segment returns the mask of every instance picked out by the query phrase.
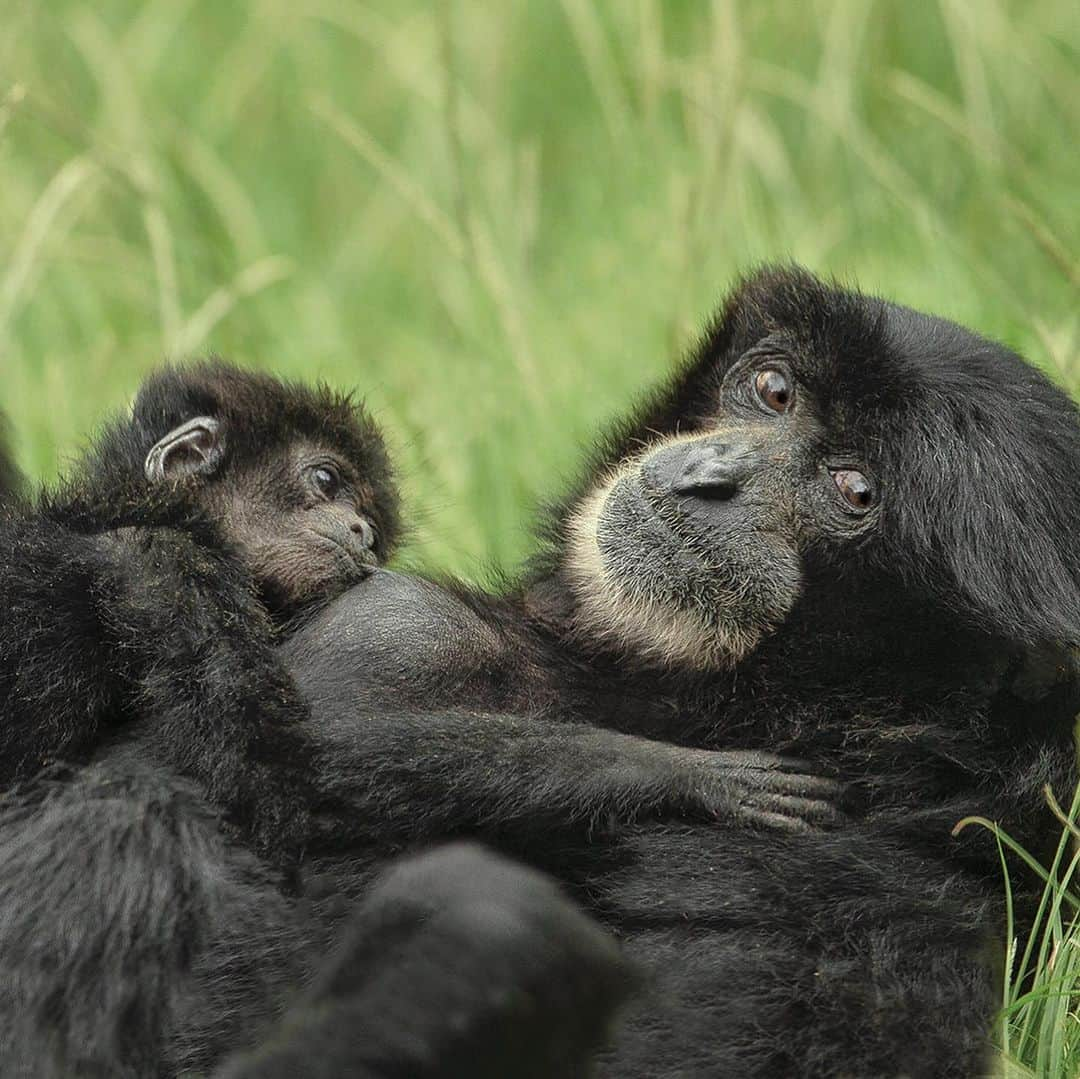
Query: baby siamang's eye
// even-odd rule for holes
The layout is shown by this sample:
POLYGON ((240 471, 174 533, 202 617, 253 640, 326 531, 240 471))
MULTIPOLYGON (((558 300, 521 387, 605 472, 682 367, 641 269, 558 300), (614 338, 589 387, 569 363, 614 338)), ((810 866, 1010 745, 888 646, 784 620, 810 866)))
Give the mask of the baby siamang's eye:
POLYGON ((790 409, 794 400, 794 388, 788 376, 780 369, 768 368, 758 372, 755 377, 754 386, 757 397, 767 408, 778 413, 784 413, 790 409))
POLYGON ((340 478, 337 472, 332 467, 323 465, 313 468, 310 473, 312 481, 321 494, 328 498, 334 498, 340 489, 340 478))
POLYGON ((850 506, 857 511, 864 512, 870 509, 875 501, 875 494, 873 486, 868 479, 862 472, 852 469, 840 469, 832 472, 832 478, 841 495, 850 506))

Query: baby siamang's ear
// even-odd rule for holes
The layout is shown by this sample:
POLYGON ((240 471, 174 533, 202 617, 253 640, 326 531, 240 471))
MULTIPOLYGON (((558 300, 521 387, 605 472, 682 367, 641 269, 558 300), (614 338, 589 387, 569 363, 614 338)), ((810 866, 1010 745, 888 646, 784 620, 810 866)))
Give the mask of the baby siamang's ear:
POLYGON ((220 423, 212 417, 197 417, 173 429, 153 446, 145 459, 144 474, 151 484, 167 481, 175 481, 198 475, 208 476, 216 471, 224 454, 224 439, 220 423))

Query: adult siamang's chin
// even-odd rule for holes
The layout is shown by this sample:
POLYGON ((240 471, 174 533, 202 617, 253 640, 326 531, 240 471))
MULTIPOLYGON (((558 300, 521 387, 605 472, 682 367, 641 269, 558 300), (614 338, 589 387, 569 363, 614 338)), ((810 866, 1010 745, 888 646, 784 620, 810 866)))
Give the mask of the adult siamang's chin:
POLYGON ((728 668, 748 655, 764 636, 784 620, 798 596, 801 575, 799 556, 766 507, 728 504, 703 505, 699 499, 684 499, 655 485, 650 469, 654 454, 628 465, 587 497, 572 521, 567 566, 577 600, 576 627, 583 636, 662 665, 690 665, 706 669, 728 668))

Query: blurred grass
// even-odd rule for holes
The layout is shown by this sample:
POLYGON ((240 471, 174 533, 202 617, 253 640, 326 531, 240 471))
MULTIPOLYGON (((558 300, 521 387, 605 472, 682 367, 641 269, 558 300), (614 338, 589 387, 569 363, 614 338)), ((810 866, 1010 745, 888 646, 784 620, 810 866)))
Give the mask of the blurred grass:
POLYGON ((13 415, 22 465, 49 478, 104 412, 128 399, 141 374, 161 359, 214 350, 248 364, 362 388, 393 436, 415 522, 411 561, 477 576, 488 561, 514 562, 530 547, 527 520, 536 497, 557 490, 597 426, 669 366, 737 272, 762 259, 789 258, 972 325, 1017 347, 1074 390, 1080 388, 1079 221, 1080 25, 1073 0, 746 2, 524 0, 448 3, 261 0, 226 4, 210 0, 3 0, 0 39, 0 401, 13 415))
MULTIPOLYGON (((415 524, 408 561, 479 577, 488 563, 515 563, 530 547, 527 523, 535 500, 560 488, 596 428, 671 364, 737 272, 765 259, 790 259, 973 326, 1018 348, 1074 392, 1080 391, 1080 22, 1074 0, 775 0, 473 0, 469 2, 221 0, 0 0, 0 406, 12 414, 22 466, 48 480, 106 411, 125 402, 143 373, 162 359, 212 351, 282 373, 361 387, 391 435, 415 524)), ((1080 1062, 1073 991, 1079 973, 1076 924, 1055 904, 1036 960, 1043 996, 1007 988, 1005 1038, 1017 1074, 1075 1074, 1080 1062)))

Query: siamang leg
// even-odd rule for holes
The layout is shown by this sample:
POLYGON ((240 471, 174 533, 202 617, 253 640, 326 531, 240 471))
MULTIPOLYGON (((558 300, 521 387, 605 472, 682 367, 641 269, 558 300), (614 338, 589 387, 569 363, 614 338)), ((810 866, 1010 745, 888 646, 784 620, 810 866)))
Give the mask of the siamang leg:
POLYGON ((568 902, 547 878, 468 845, 458 844, 398 864, 377 881, 332 960, 263 1046, 226 1066, 219 1079, 298 1079, 347 1075, 362 1079, 385 1079, 406 1075, 414 1079, 569 1079, 589 1074, 592 1054, 604 1040, 612 1013, 637 981, 612 939, 568 902))

